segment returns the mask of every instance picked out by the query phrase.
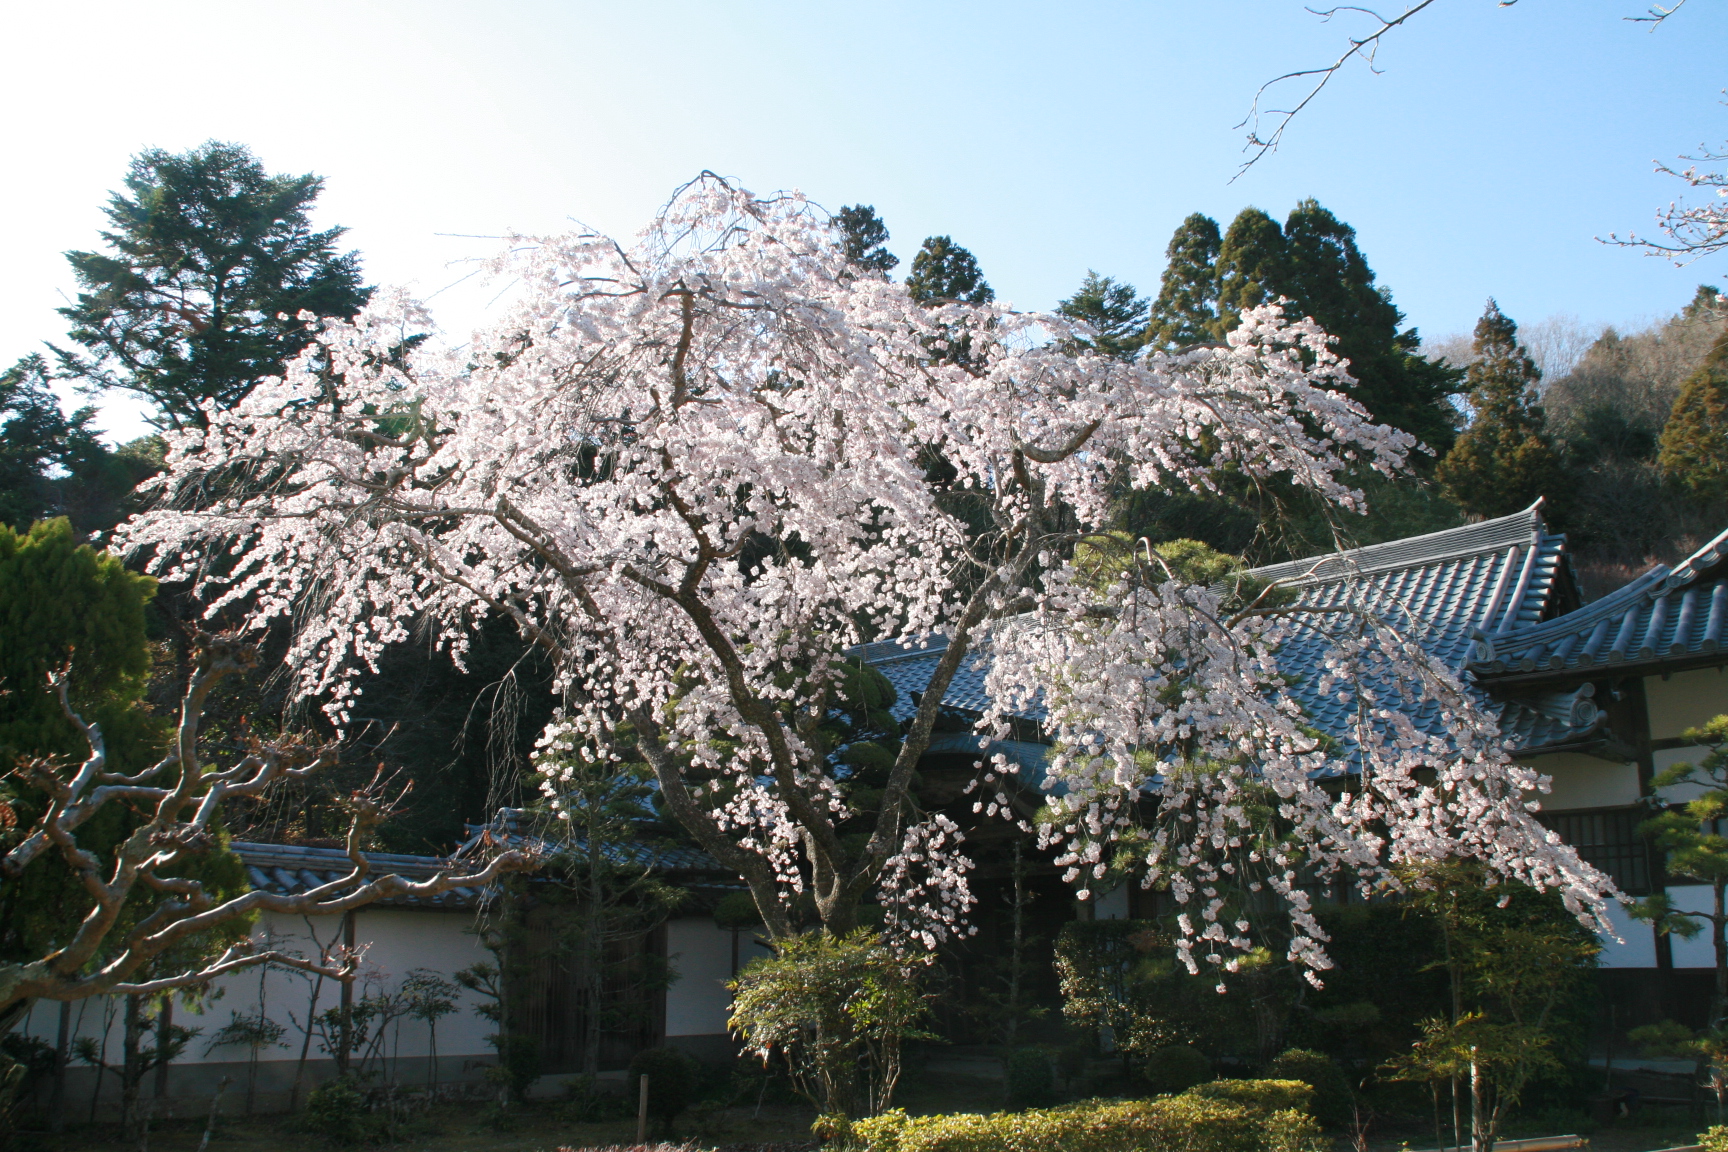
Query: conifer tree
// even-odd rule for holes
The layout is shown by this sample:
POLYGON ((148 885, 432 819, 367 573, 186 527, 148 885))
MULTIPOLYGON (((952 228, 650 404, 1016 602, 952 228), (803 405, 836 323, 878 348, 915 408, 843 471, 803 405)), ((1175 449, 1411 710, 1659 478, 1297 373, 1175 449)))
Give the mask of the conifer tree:
POLYGON ((1475 416, 1437 468, 1436 477, 1447 495, 1472 515, 1487 517, 1505 515, 1526 507, 1539 496, 1561 497, 1561 463, 1545 427, 1545 418, 1535 390, 1541 375, 1527 350, 1517 341, 1517 326, 1491 298, 1475 329, 1474 349, 1477 359, 1468 367, 1466 379, 1475 416))
POLYGON ((1065 317, 1091 325, 1096 335, 1086 345, 1101 354, 1124 360, 1132 359, 1146 341, 1149 307, 1146 298, 1138 296, 1132 284, 1118 282, 1089 270, 1079 290, 1059 304, 1057 311, 1065 317))
POLYGON ((1683 487, 1696 498, 1719 506, 1728 501, 1728 332, 1724 333, 1716 342, 1700 367, 1685 381, 1661 436, 1658 463, 1666 479, 1683 487))
POLYGON ((1218 293, 1216 267, 1221 241, 1218 222, 1200 213, 1192 213, 1177 227, 1166 249, 1167 264, 1162 276, 1160 290, 1152 307, 1146 343, 1160 349, 1176 350, 1215 339, 1218 293))
POLYGON ((1419 356, 1420 339, 1415 329, 1399 330, 1404 317, 1386 291, 1375 284, 1375 274, 1356 245, 1355 230, 1311 198, 1301 201, 1288 217, 1284 229, 1287 278, 1273 287, 1294 301, 1291 311, 1314 318, 1336 340, 1335 351, 1350 362, 1350 372, 1357 382, 1350 392, 1379 421, 1410 432, 1441 455, 1449 449, 1456 434, 1455 410, 1447 398, 1458 390, 1460 372, 1419 356))
POLYGON ((951 300, 974 304, 988 303, 994 299, 994 291, 985 280, 972 253, 945 235, 927 238, 914 258, 905 285, 909 294, 921 303, 951 300))
POLYGON ((842 206, 833 220, 841 232, 843 245, 847 259, 854 265, 871 273, 885 276, 901 262, 884 247, 890 238, 889 230, 871 205, 842 206))
POLYGON ((1290 272, 1286 240, 1277 222, 1259 208, 1248 207, 1240 212, 1224 235, 1216 262, 1217 314, 1211 325, 1212 338, 1219 339, 1238 325, 1241 311, 1271 302, 1288 293, 1290 272))
POLYGON ((336 250, 345 228, 313 231, 309 213, 324 184, 316 175, 270 175, 245 146, 211 141, 182 155, 153 149, 134 157, 123 191, 112 194, 105 213, 112 227, 101 234, 110 251, 66 253, 82 289, 74 305, 60 310, 73 324, 69 336, 84 352, 58 350, 63 370, 95 388, 135 392, 154 404, 158 425, 172 429, 205 422, 198 406, 209 400, 224 409, 244 398, 258 378, 275 374, 311 340, 300 312, 347 318, 365 304, 371 291, 361 284, 358 254, 336 250))

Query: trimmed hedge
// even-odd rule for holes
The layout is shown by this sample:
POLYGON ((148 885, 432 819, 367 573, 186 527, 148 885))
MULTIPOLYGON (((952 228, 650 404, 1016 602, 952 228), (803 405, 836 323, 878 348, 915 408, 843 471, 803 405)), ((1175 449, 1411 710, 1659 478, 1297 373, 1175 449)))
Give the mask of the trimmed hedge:
POLYGON ((1314 1119, 1292 1108, 1270 1108, 1273 1103, 1307 1097, 1308 1087, 1299 1083, 1234 1081, 1202 1085, 1184 1095, 1132 1101, 1089 1101, 1063 1107, 988 1115, 966 1114, 909 1117, 900 1109, 851 1125, 851 1143, 870 1152, 1199 1152, 1323 1152, 1327 1146, 1314 1119), (1223 1098, 1219 1083, 1243 1085, 1223 1098), (1249 1086, 1274 1084, 1254 1092, 1249 1086))
POLYGON ((1232 1103, 1262 1112, 1296 1111, 1308 1115, 1313 1115, 1314 1088, 1307 1083, 1294 1079, 1223 1079, 1200 1084, 1188 1089, 1185 1095, 1232 1103))

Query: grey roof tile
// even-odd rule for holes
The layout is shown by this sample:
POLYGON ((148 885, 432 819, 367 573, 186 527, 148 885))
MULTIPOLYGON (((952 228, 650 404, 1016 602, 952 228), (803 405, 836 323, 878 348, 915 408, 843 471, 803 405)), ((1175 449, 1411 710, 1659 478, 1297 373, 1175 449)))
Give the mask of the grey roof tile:
POLYGON ((1615 592, 1566 615, 1484 637, 1472 649, 1468 666, 1483 680, 1529 673, 1579 671, 1708 655, 1721 650, 1728 621, 1728 534, 1725 530, 1672 570, 1659 564, 1615 592))
MULTIPOLYGON (((1479 636, 1499 637, 1539 625, 1552 605, 1563 569, 1564 536, 1546 531, 1539 501, 1523 512, 1427 535, 1255 569, 1252 575, 1286 584, 1296 591, 1298 605, 1332 608, 1353 600, 1362 602, 1417 639, 1424 649, 1456 671, 1463 672, 1479 636)), ((1343 617, 1317 614, 1292 617, 1292 634, 1278 653, 1280 668, 1293 680, 1291 691, 1316 727, 1348 745, 1354 721, 1352 705, 1316 690, 1321 664, 1343 617)), ((1500 716, 1504 734, 1519 747, 1543 746, 1583 735, 1599 721, 1590 700, 1498 700, 1477 689, 1479 702, 1500 716)), ((909 642, 887 641, 854 650, 883 673, 898 690, 894 714, 903 721, 915 711, 914 694, 922 693, 945 649, 946 639, 936 636, 909 642)), ((983 688, 989 657, 988 649, 969 655, 942 701, 946 707, 973 715, 988 705, 983 688)), ((1439 733, 1439 709, 1431 704, 1417 708, 1412 715, 1421 729, 1439 733)), ((1043 719, 1042 709, 1034 708, 1027 719, 1043 719)))

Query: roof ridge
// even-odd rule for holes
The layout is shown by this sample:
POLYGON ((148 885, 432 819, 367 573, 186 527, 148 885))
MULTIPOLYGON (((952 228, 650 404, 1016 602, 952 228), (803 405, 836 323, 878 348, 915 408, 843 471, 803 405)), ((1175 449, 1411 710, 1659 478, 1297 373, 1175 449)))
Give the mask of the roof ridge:
POLYGON ((1417 568, 1479 554, 1496 552, 1537 535, 1549 536, 1540 512, 1545 500, 1539 497, 1530 507, 1518 512, 1434 532, 1249 569, 1247 575, 1272 579, 1286 579, 1306 583, 1328 583, 1356 574, 1368 574, 1400 568, 1417 568), (1430 546, 1448 543, 1454 546, 1428 550, 1430 546))

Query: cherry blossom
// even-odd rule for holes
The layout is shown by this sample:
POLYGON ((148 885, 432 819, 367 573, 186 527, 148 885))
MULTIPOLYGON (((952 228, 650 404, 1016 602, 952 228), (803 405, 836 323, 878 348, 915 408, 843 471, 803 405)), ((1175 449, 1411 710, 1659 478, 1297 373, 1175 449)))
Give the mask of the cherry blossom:
MULTIPOLYGON (((1316 325, 1257 308, 1223 345, 1125 363, 1080 352, 1069 321, 994 304, 918 304, 900 286, 847 265, 828 215, 796 193, 761 197, 705 173, 627 245, 591 231, 512 239, 487 270, 509 289, 496 319, 458 347, 409 340, 433 326, 420 304, 388 292, 352 321, 314 320, 316 344, 232 411, 211 412, 209 429, 174 433, 156 508, 122 528, 119 546, 149 553, 152 572, 194 585, 214 616, 293 620, 296 687, 342 725, 379 654, 422 628, 459 663, 480 620, 502 615, 554 659, 562 711, 543 742, 560 753, 615 757, 625 737, 654 770, 665 804, 707 851, 747 881, 774 937, 794 932, 793 897, 806 893, 830 930, 852 928, 861 901, 881 900, 901 937, 931 947, 958 927, 970 902, 961 829, 917 805, 913 775, 955 671, 987 649, 996 704, 981 732, 1028 708, 1047 707, 1058 750, 1047 782, 1063 818, 1042 826, 1079 884, 1144 811, 1156 810, 1141 848, 1151 877, 1194 908, 1184 952, 1227 966, 1252 934, 1222 921, 1215 891, 1248 854, 1294 926, 1293 958, 1316 969, 1326 962, 1305 889, 1314 873, 1387 884, 1402 864, 1458 853, 1482 858, 1499 876, 1559 888, 1583 915, 1599 910, 1607 884, 1531 820, 1522 796, 1539 782, 1506 760, 1491 722, 1419 648, 1367 615, 1344 627, 1330 675, 1361 700, 1362 730, 1347 755, 1319 747, 1279 689, 1277 612, 1224 615, 1215 594, 1135 569, 1103 589, 1076 576, 1074 545, 1105 527, 1122 486, 1208 488, 1219 469, 1312 490, 1342 512, 1361 508, 1348 468, 1400 469, 1413 441, 1375 423, 1337 389, 1349 379, 1316 325), (878 796, 855 809, 844 769, 820 735, 854 645, 942 635, 948 644, 878 796), (1448 717, 1442 736, 1412 729, 1380 684, 1438 701, 1448 717), (1279 832, 1269 839, 1247 812, 1273 794, 1279 832)), ((555 805, 559 773, 549 767, 541 783, 555 805)))

